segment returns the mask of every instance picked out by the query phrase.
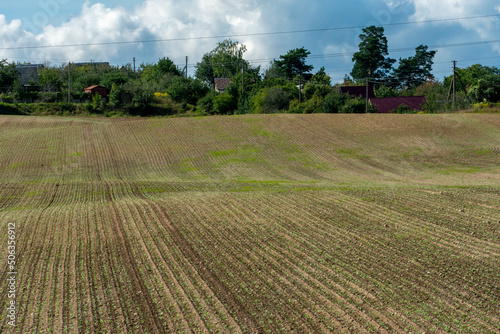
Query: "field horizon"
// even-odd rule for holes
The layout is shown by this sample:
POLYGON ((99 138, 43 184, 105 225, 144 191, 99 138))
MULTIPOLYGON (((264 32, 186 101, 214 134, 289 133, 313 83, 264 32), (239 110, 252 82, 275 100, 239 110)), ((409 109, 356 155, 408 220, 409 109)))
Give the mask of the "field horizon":
POLYGON ((310 114, 243 115, 182 118, 123 118, 0 116, 0 264, 1 268, 0 332, 15 333, 52 332, 174 333, 379 332, 497 333, 500 326, 498 307, 500 303, 500 115, 491 114, 310 114), (9 287, 9 240, 15 240, 15 298, 8 297, 9 287), (11 326, 8 306, 15 301, 15 326, 11 326))

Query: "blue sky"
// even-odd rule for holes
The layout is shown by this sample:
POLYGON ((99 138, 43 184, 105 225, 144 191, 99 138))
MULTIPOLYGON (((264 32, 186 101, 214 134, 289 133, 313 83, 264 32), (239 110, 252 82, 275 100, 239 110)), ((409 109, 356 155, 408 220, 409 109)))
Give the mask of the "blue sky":
POLYGON ((225 38, 216 36, 229 36, 247 46, 246 59, 265 69, 273 58, 277 58, 291 49, 303 47, 312 52, 308 62, 317 70, 323 65, 336 83, 352 70, 352 53, 357 51, 361 26, 376 25, 384 26, 391 57, 397 59, 413 55, 415 47, 423 43, 438 51, 435 58, 434 73, 439 80, 451 73, 451 60, 457 60, 459 68, 478 63, 489 66, 500 66, 500 42, 451 47, 452 44, 493 41, 500 40, 500 5, 497 0, 440 0, 363 0, 347 1, 249 0, 245 1, 235 0, 134 0, 73 1, 67 0, 25 0, 2 3, 0 10, 0 57, 17 62, 46 63, 60 65, 69 61, 107 61, 116 65, 130 64, 135 56, 137 63, 154 63, 161 57, 169 57, 182 67, 185 62, 185 56, 189 56, 189 72, 193 75, 197 61, 225 38), (499 14, 499 16, 474 19, 441 21, 403 25, 390 25, 396 23, 449 19, 499 14), (19 47, 56 46, 68 45, 95 44, 83 46, 15 49, 19 47), (109 43, 153 40, 167 40, 171 41, 118 44, 109 43), (266 33, 299 31, 316 30, 315 31, 275 34, 266 33))

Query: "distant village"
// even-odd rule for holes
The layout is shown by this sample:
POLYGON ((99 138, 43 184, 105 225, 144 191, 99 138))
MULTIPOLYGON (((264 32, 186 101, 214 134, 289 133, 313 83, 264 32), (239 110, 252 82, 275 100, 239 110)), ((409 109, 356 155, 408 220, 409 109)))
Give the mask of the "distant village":
MULTIPOLYGON (((358 98, 365 99, 369 105, 376 109, 380 113, 389 113, 394 111, 403 106, 410 110, 421 111, 426 101, 425 96, 409 96, 387 97, 375 97, 374 85, 364 86, 356 86, 348 85, 346 86, 333 86, 337 91, 343 94, 358 98)), ((45 68, 45 64, 17 64, 16 68, 19 73, 21 85, 27 90, 32 90, 40 86, 39 71, 45 68)), ((97 94, 105 99, 108 97, 109 89, 98 84, 95 84, 84 88, 84 92, 89 98, 97 94)), ((218 93, 223 93, 232 82, 230 78, 214 78, 213 87, 214 91, 218 93)), ((111 66, 109 62, 79 62, 70 64, 76 68, 87 66, 103 66, 107 67, 111 66)), ((85 99, 72 99, 72 102, 81 102, 85 99)), ((301 90, 304 88, 303 85, 296 87, 301 90)), ((39 101, 29 101, 32 102, 41 102, 39 101)))

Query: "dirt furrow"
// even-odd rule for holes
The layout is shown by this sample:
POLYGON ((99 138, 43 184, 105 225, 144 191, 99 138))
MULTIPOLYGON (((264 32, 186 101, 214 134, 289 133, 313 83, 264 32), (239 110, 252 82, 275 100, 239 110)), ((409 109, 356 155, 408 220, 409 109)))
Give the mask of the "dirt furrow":
MULTIPOLYGON (((471 285, 469 287, 469 291, 475 291, 476 294, 477 292, 477 284, 474 288, 471 283, 471 285)), ((487 298, 490 297, 491 293, 487 293, 483 295, 485 297, 483 298, 487 298)), ((362 216, 364 217, 368 215, 368 216, 372 214, 370 213, 364 213, 362 216)), ((360 203, 358 210, 363 206, 360 203)), ((384 214, 380 214, 381 217, 385 217, 385 215, 384 214)), ((389 242, 391 244, 392 242, 388 240, 388 244, 389 242)), ((367 208, 366 211, 369 211, 369 208, 367 208)), ((359 211, 363 211, 366 209, 363 209, 359 211)), ((318 200, 321 202, 323 199, 318 200)), ((477 262, 479 260, 473 260, 477 262)), ((483 263, 486 265, 487 265, 487 263, 483 263)), ((442 287, 444 288, 445 286, 443 285, 442 287)), ((387 255, 390 257, 390 254, 387 255)), ((374 246, 375 248, 378 246, 374 246)), ((380 247, 377 249, 381 249, 380 247)), ((397 221, 396 224, 398 224, 397 221)), ((444 271, 444 268, 443 269, 444 271)))
MULTIPOLYGON (((138 244, 137 248, 140 254, 144 254, 145 259, 140 259, 148 273, 152 271, 156 273, 155 277, 160 280, 161 289, 168 297, 167 301, 172 303, 176 316, 182 316, 181 325, 173 323, 170 318, 161 317, 167 322, 168 331, 180 331, 190 327, 185 313, 189 313, 193 316, 196 323, 203 327, 203 321, 199 316, 187 293, 176 275, 171 272, 170 267, 179 264, 171 260, 172 255, 168 256, 164 253, 169 252, 170 247, 166 245, 160 245, 162 250, 159 249, 155 239, 149 231, 152 226, 151 222, 145 224, 139 211, 140 210, 144 211, 144 207, 140 203, 128 204, 123 210, 131 214, 127 217, 132 222, 134 229, 131 233, 142 237, 137 239, 138 244), (186 301, 189 305, 188 312, 181 310, 177 302, 178 299, 186 301), (170 289, 169 285, 174 285, 176 289, 178 298, 175 298, 170 289), (150 245, 152 240, 153 251, 150 251, 144 240, 150 245), (168 284, 163 278, 165 271, 168 273, 168 284), (167 261, 164 257, 168 257, 167 261), (139 220, 140 226, 138 224, 139 220)), ((162 301, 163 296, 158 293, 159 287, 150 280, 148 280, 149 285, 156 288, 156 292, 150 292, 162 307, 157 306, 157 308, 167 310, 168 308, 162 301)), ((204 327, 202 331, 207 331, 204 327)), ((162 329, 167 331, 167 328, 162 329)))
MULTIPOLYGON (((323 326, 333 326, 340 331, 347 331, 347 327, 329 313, 333 307, 335 316, 347 314, 327 299, 319 297, 320 303, 313 302, 311 296, 318 296, 317 291, 305 283, 300 275, 292 275, 289 263, 282 263, 283 257, 276 252, 268 255, 269 247, 264 243, 252 237, 253 248, 248 250, 242 242, 246 237, 235 233, 237 229, 248 225, 247 217, 238 215, 231 211, 227 213, 235 219, 226 216, 228 224, 234 226, 233 233, 218 232, 213 237, 220 246, 224 245, 228 248, 239 246, 238 251, 230 254, 238 260, 228 261, 228 265, 239 262, 243 265, 242 272, 248 272, 245 276, 251 280, 246 282, 250 286, 267 286, 268 291, 279 300, 287 299, 288 303, 280 306, 280 313, 286 314, 287 318, 281 320, 289 328, 289 314, 295 314, 296 319, 302 323, 298 325, 306 330, 322 331, 323 326), (303 313, 307 309, 312 312, 306 319, 302 319, 303 313), (258 283, 254 280, 256 276, 260 279, 258 283), (323 324, 327 318, 331 323, 323 324), (285 272, 284 268, 288 268, 288 276, 285 272), (320 314, 324 320, 319 319, 320 314), (289 289, 283 289, 284 285, 289 289), (275 277, 271 281, 270 277, 275 277)), ((214 209, 210 203, 204 203, 205 207, 203 212, 211 213, 214 209)), ((205 227, 211 232, 216 233, 214 229, 209 225, 205 227)), ((258 233, 265 240, 265 234, 258 233)), ((200 221, 208 221, 203 216, 200 221)), ((239 269, 235 267, 235 272, 239 269)))
MULTIPOLYGON (((425 280, 421 277, 412 275, 412 280, 419 282, 420 289, 424 292, 429 295, 435 295, 431 292, 436 289, 435 285, 428 288, 424 288, 427 284, 425 280)), ((376 258, 372 264, 372 266, 379 266, 378 271, 383 272, 387 271, 387 268, 391 268, 393 265, 387 261, 383 266, 378 264, 377 263, 376 258)), ((445 289, 444 285, 443 287, 438 289, 442 295, 448 295, 451 300, 456 300, 456 302, 460 302, 455 295, 450 295, 445 289)), ((452 309, 456 308, 453 306, 457 304, 451 304, 445 301, 442 302, 452 309)), ((395 269, 393 274, 399 272, 405 272, 402 267, 398 269, 395 269)), ((476 309, 471 304, 465 303, 465 306, 470 309, 476 309)), ((390 277, 391 272, 386 272, 383 277, 390 277)), ((490 326, 483 321, 479 320, 482 325, 490 326)), ((376 249, 382 250, 382 246, 374 246, 376 249)), ((403 282, 405 279, 401 276, 397 278, 403 282)), ((465 315, 469 312, 465 311, 464 310, 463 315, 465 315)), ((438 298, 436 294, 436 299, 442 300, 442 298, 438 298)), ((390 256, 386 256, 386 258, 390 258, 390 256)), ((407 272, 408 275, 411 272, 407 272)), ((355 242, 354 240, 351 242, 355 242)))
MULTIPOLYGON (((292 237, 291 238, 292 243, 288 245, 288 248, 278 247, 272 247, 275 253, 273 258, 277 259, 281 258, 280 263, 277 265, 278 269, 285 261, 290 266, 294 268, 294 270, 301 273, 300 277, 304 277, 305 274, 312 284, 304 282, 305 286, 316 286, 321 290, 328 289, 322 283, 301 269, 300 262, 296 263, 292 262, 291 259, 298 259, 306 257, 307 255, 298 250, 298 245, 296 240, 292 237), (300 253, 299 257, 286 250, 293 246, 295 253, 300 253)), ((352 302, 344 298, 336 292, 330 289, 331 297, 340 302, 337 304, 343 305, 355 312, 361 311, 352 306, 352 302)), ((261 217, 254 213, 250 221, 260 222, 256 226, 255 234, 260 234, 264 231, 260 231, 260 224, 267 224, 266 220, 263 220, 261 217)), ((371 318, 361 314, 359 316, 370 325, 371 318)), ((352 298, 356 301, 362 303, 362 301, 358 298, 354 298, 351 294, 348 298, 352 298)), ((239 211, 239 204, 230 211, 239 211)), ((371 325, 378 327, 374 321, 371 325)), ((350 317, 342 310, 341 310, 345 316, 350 317)), ((340 291, 345 294, 347 291, 340 291)), ((228 200, 232 200, 232 198, 228 198, 228 200)), ((309 288, 314 291, 316 290, 311 288, 309 288)), ((383 332, 383 329, 378 329, 383 332)), ((294 279, 298 279, 295 276, 294 279)), ((340 289, 340 286, 336 287, 340 289)))
MULTIPOLYGON (((215 305, 211 306, 220 313, 219 317, 223 319, 227 318, 227 320, 222 321, 226 326, 218 329, 223 331, 229 328, 235 329, 239 328, 237 324, 227 311, 221 302, 214 293, 199 275, 197 268, 197 263, 188 262, 183 265, 188 267, 190 274, 192 280, 196 282, 199 287, 199 293, 202 294, 206 302, 210 301, 215 305)), ((159 218, 158 223, 155 227, 159 235, 171 235, 175 228, 172 221, 172 212, 168 212, 165 207, 160 207, 157 202, 149 200, 146 201, 151 211, 159 218)), ((174 243, 173 245, 181 255, 182 253, 182 248, 178 246, 178 243, 174 243)), ((164 247, 169 247, 165 242, 165 238, 163 238, 164 247)), ((174 239, 172 240, 179 242, 179 240, 174 239)), ((186 223, 190 223, 187 220, 186 223)), ((215 324, 217 328, 219 326, 215 324)))
POLYGON ((125 301, 131 299, 127 285, 118 281, 122 275, 123 267, 112 259, 119 257, 119 253, 114 248, 115 236, 109 223, 109 211, 107 205, 98 207, 94 208, 95 216, 89 219, 89 223, 93 221, 95 225, 95 232, 98 240, 104 240, 99 243, 98 248, 94 247, 94 257, 97 257, 97 271, 101 274, 96 277, 101 281, 103 289, 101 293, 103 301, 109 314, 109 319, 104 315, 104 321, 110 324, 105 325, 106 331, 121 332, 127 332, 124 312, 127 308, 125 301))
POLYGON ((76 279, 77 279, 77 240, 79 239, 78 226, 77 228, 78 222, 84 221, 81 219, 82 212, 74 208, 69 219, 72 219, 72 227, 67 229, 68 235, 67 255, 65 256, 64 275, 62 298, 62 314, 58 325, 62 332, 78 332, 77 309, 78 309, 76 296, 75 292, 77 287, 76 279))
MULTIPOLYGON (((422 220, 414 217, 409 217, 400 213, 373 203, 368 204, 364 201, 360 200, 355 197, 339 195, 339 199, 344 200, 351 210, 351 215, 355 215, 364 218, 362 219, 370 218, 374 221, 383 221, 391 224, 396 227, 407 231, 415 235, 425 236, 428 240, 432 240, 435 245, 439 247, 445 248, 451 251, 458 251, 462 254, 473 257, 483 256, 486 244, 475 238, 474 243, 466 242, 472 240, 469 238, 464 239, 464 235, 422 220), (468 244, 467 250, 459 244, 468 244), (478 242, 481 246, 475 246, 478 242)), ((491 255, 497 256, 496 252, 491 255)))
POLYGON ((41 318, 46 320, 42 328, 42 332, 55 331, 61 331, 61 328, 57 328, 56 320, 58 320, 60 308, 57 306, 62 305, 61 300, 61 292, 63 285, 65 272, 64 271, 63 264, 65 260, 66 246, 67 241, 64 237, 66 233, 65 231, 69 223, 68 216, 60 212, 58 212, 53 223, 58 225, 55 228, 55 234, 51 240, 54 244, 54 252, 48 255, 53 259, 51 266, 46 268, 50 278, 47 287, 45 294, 41 298, 47 305, 44 312, 41 316, 41 318))
MULTIPOLYGON (((498 252, 498 244, 484 240, 469 236, 467 234, 456 231, 446 226, 442 226, 435 223, 427 222, 424 215, 421 213, 431 210, 437 201, 426 200, 424 196, 415 196, 417 197, 405 199, 405 201, 410 202, 414 201, 419 203, 419 207, 414 207, 414 212, 411 213, 411 218, 406 212, 402 212, 396 207, 390 209, 399 221, 404 221, 403 217, 406 217, 409 222, 413 223, 413 229, 422 226, 429 226, 433 228, 435 234, 443 235, 447 236, 449 240, 453 240, 457 242, 469 245, 468 249, 471 248, 471 254, 477 257, 480 257, 486 254, 496 257, 500 256, 500 252, 498 252), (415 213, 423 218, 416 217, 415 213), (418 214, 417 211, 421 211, 418 214)), ((369 209, 373 210, 375 208, 379 211, 388 210, 371 204, 369 209)), ((448 216, 440 212, 441 220, 448 216)), ((456 218, 456 215, 448 215, 449 218, 456 218)), ((356 204, 361 204, 361 201, 358 200, 356 204)), ((475 219, 480 220, 479 214, 475 219)))
MULTIPOLYGON (((224 282, 207 266, 198 266, 195 267, 203 282, 206 282, 207 286, 223 304, 226 309, 230 312, 232 317, 239 320, 243 326, 242 330, 246 332, 254 332, 258 330, 259 326, 255 321, 251 313, 248 309, 248 305, 240 302, 239 299, 234 298, 224 282)), ((199 254, 193 247, 191 242, 185 238, 182 232, 178 231, 180 227, 173 225, 177 222, 183 222, 185 218, 181 220, 173 220, 169 218, 169 214, 164 211, 164 214, 170 223, 172 230, 171 232, 177 245, 185 256, 193 266, 199 263, 199 254)))
MULTIPOLYGON (((113 231, 116 236, 118 249, 120 250, 123 257, 123 262, 132 286, 134 302, 139 306, 145 323, 144 326, 150 331, 161 331, 162 326, 159 320, 160 319, 158 311, 149 294, 147 287, 141 277, 137 263, 134 257, 134 255, 127 232, 122 221, 117 218, 121 216, 116 205, 112 204, 111 209, 113 212, 110 218, 113 227, 113 231)), ((111 192, 111 188, 108 188, 109 192, 111 192)))
POLYGON ((34 228, 29 233, 30 239, 23 240, 23 243, 19 242, 21 248, 18 253, 19 265, 22 269, 21 277, 29 277, 22 291, 27 293, 22 295, 20 303, 25 303, 26 307, 19 315, 19 319, 21 319, 19 328, 22 333, 24 331, 29 332, 35 329, 38 325, 38 318, 39 306, 38 301, 40 293, 43 293, 47 276, 46 265, 50 258, 49 255, 53 246, 40 244, 40 240, 51 240, 50 236, 53 232, 51 229, 51 219, 55 213, 52 210, 47 210, 49 206, 47 206, 35 214, 36 216, 30 221, 21 222, 21 225, 30 225, 34 228), (45 212, 45 215, 41 215, 45 212))
MULTIPOLYGON (((240 239, 232 237, 232 233, 217 232, 216 226, 222 222, 211 219, 225 213, 220 208, 214 208, 210 205, 201 206, 202 202, 197 200, 196 207, 189 205, 185 208, 196 218, 192 219, 199 224, 190 224, 183 229, 195 238, 201 235, 210 244, 203 244, 202 250, 193 243, 194 247, 200 256, 199 264, 210 269, 226 287, 234 299, 238 299, 240 303, 249 304, 255 304, 255 308, 247 308, 252 317, 252 321, 260 325, 259 331, 266 331, 265 320, 260 314, 261 303, 267 303, 269 310, 269 319, 273 319, 273 328, 281 328, 289 332, 292 325, 287 314, 287 319, 283 318, 284 311, 278 311, 274 309, 274 301, 269 300, 269 295, 278 296, 272 300, 290 300, 289 296, 285 296, 285 291, 271 281, 260 272, 254 270, 256 265, 249 259, 256 258, 253 254, 240 247, 240 239), (214 246, 218 249, 217 254, 210 250, 214 246), (242 288, 246 291, 246 295, 239 293, 242 288), (197 214, 201 207, 203 215, 197 214), (206 260, 201 260, 202 254, 206 260), (259 299, 257 303, 252 298, 259 299)), ((228 220, 224 220, 228 229, 233 224, 228 220)), ((262 262, 257 259, 256 263, 262 262)))
MULTIPOLYGON (((376 314, 380 317, 385 318, 388 324, 394 324, 392 320, 386 317, 381 313, 368 305, 354 295, 347 291, 360 291, 360 295, 364 298, 369 297, 371 305, 372 303, 382 305, 382 302, 368 291, 357 284, 354 284, 348 280, 344 276, 340 276, 337 272, 333 271, 327 267, 320 264, 315 260, 295 246, 291 252, 290 258, 309 259, 308 264, 312 268, 320 266, 319 272, 323 272, 326 270, 331 276, 336 278, 335 282, 339 283, 342 282, 343 286, 335 284, 333 286, 357 301, 363 308, 367 308, 366 312, 376 314)), ((329 235, 324 241, 318 241, 325 237, 325 231, 321 230, 319 233, 309 236, 293 233, 287 237, 309 249, 315 249, 317 246, 313 244, 309 245, 313 240, 317 240, 322 246, 330 243, 338 238, 337 233, 329 235)), ((309 217, 300 219, 303 212, 298 211, 293 213, 294 216, 306 223, 309 229, 314 220, 309 217)), ((264 214, 265 213, 259 210, 266 208, 266 204, 262 203, 258 206, 254 206, 253 211, 264 214)), ((283 233, 288 234, 297 228, 283 227, 283 233)), ((355 244, 359 243, 359 240, 353 239, 350 243, 355 244)), ((352 277, 352 273, 347 272, 343 273, 348 277, 352 277)), ((326 282, 329 284, 335 283, 328 278, 327 278, 326 282)), ((279 202, 275 197, 271 203, 279 202)), ((286 206, 290 208, 290 204, 285 204, 282 206, 286 206)), ((404 322, 408 322, 407 318, 404 322)), ((275 206, 280 208, 280 205, 275 206)))
MULTIPOLYGON (((225 264, 232 267, 234 266, 234 263, 245 263, 245 265, 250 265, 250 269, 251 271, 253 265, 248 263, 248 262, 241 258, 240 257, 237 261, 228 259, 223 261, 225 264)), ((232 240, 231 236, 229 235, 224 235, 224 236, 217 238, 216 236, 216 239, 226 240, 227 238, 231 239, 230 243, 228 244, 232 244, 236 245, 240 243, 238 239, 239 238, 232 240)), ((210 217, 214 216, 215 212, 214 214, 210 214, 207 216, 200 217, 198 220, 201 222, 208 221, 209 217, 210 217)), ((263 285, 269 285, 269 283, 266 278, 262 278, 263 285)), ((237 252, 231 252, 231 256, 238 256, 237 253, 243 252, 243 248, 241 251, 237 252)), ((266 261, 266 260, 265 256, 264 258, 259 260, 260 261, 256 261, 256 263, 261 263, 266 261)), ((270 291, 275 290, 276 290, 276 286, 272 285, 271 283, 270 290, 270 291)), ((237 267, 233 267, 233 272, 239 272, 237 267)), ((255 282, 249 282, 249 285, 252 286, 256 284, 255 282)), ((200 211, 205 212, 206 210, 210 210, 205 207, 205 209, 200 211)), ((229 280, 233 280, 231 278, 227 277, 225 281, 229 280)), ((228 217, 228 221, 232 221, 230 217, 228 217)), ((223 244, 218 243, 221 247, 223 244)), ((246 276, 249 277, 253 277, 251 274, 250 276, 246 276)), ((230 246, 226 246, 230 248, 232 247, 230 246)), ((263 257, 266 254, 262 254, 263 257)), ((247 258, 244 255, 245 259, 247 258)), ((199 204, 197 204, 198 208, 199 204)), ((216 224, 216 222, 213 223, 216 224)), ((241 241, 241 236, 240 239, 241 241)), ((258 292, 256 291, 259 294, 258 292)))

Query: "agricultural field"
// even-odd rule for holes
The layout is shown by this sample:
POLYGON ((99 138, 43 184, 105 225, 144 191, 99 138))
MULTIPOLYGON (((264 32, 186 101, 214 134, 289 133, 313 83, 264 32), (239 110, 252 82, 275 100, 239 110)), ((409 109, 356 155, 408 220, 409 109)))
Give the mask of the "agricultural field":
POLYGON ((393 115, 367 114, 279 115, 204 116, 199 118, 79 118, 0 116, 0 333, 429 333, 500 333, 500 116, 484 114, 393 115), (14 239, 15 251, 7 246, 14 239))

